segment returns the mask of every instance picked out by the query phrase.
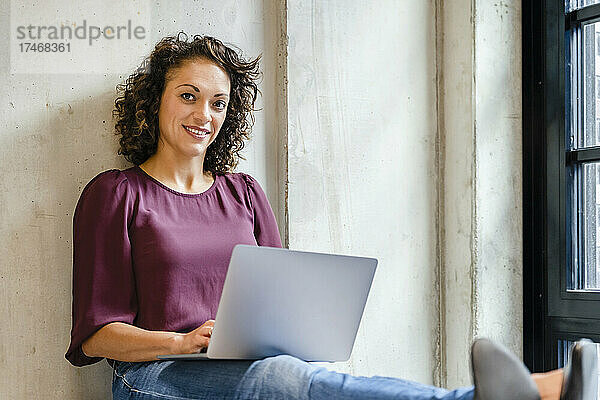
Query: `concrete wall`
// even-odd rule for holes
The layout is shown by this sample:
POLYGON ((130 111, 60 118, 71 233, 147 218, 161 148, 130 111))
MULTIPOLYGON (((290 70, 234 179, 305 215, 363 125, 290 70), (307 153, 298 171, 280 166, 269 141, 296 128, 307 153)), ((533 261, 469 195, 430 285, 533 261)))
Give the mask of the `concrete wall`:
POLYGON ((379 266, 351 361, 327 367, 359 375, 388 375, 451 387, 470 384, 469 361, 470 343, 480 335, 498 340, 520 355, 522 339, 521 230, 521 81, 520 2, 512 1, 495 3, 463 1, 441 2, 390 2, 344 1, 317 2, 306 8, 303 1, 288 1, 289 125, 289 189, 290 247, 347 254, 368 255, 379 258, 379 266))
POLYGON ((440 130, 443 137, 443 207, 444 211, 443 238, 443 289, 441 295, 444 303, 443 340, 444 368, 440 383, 452 387, 470 383, 469 352, 471 341, 477 336, 486 336, 503 343, 521 357, 522 351, 522 266, 521 67, 521 7, 518 1, 495 2, 461 0, 444 3, 440 13, 441 28, 440 43, 440 130))
MULTIPOLYGON (((276 213, 283 240, 290 248, 378 257, 379 266, 351 360, 326 367, 359 375, 387 375, 453 387, 470 383, 467 357, 471 340, 478 335, 491 336, 521 353, 521 284, 520 3, 515 0, 494 3, 459 0, 453 2, 388 0, 375 3, 366 0, 311 2, 297 0, 221 2, 183 0, 149 2, 151 43, 182 29, 189 33, 209 34, 241 47, 248 57, 263 53, 264 80, 253 137, 237 170, 253 173, 264 186, 276 213)), ((2 134, 0 138, 0 235, 6 250, 0 261, 0 398, 24 398, 89 399, 110 398, 110 369, 105 361, 87 368, 74 368, 63 358, 69 341, 71 302, 72 213, 83 186, 100 171, 130 166, 117 156, 111 121, 114 87, 124 76, 86 72, 74 74, 11 74, 7 48, 0 57, 2 134)), ((10 37, 10 13, 18 2, 0 5, 1 32, 10 37)), ((41 15, 53 15, 61 1, 36 3, 41 15)), ((92 1, 82 7, 100 7, 92 1)))
POLYGON ((443 328, 445 333, 441 343, 445 360, 442 367, 441 384, 454 386, 459 382, 468 383, 468 370, 469 350, 472 339, 474 297, 472 280, 474 272, 473 242, 475 238, 473 222, 474 214, 473 203, 475 176, 473 135, 474 135, 472 88, 474 79, 472 37, 473 31, 471 1, 444 2, 444 7, 440 9, 439 18, 442 33, 439 38, 440 58, 440 129, 443 140, 441 159, 443 183, 442 197, 443 221, 440 227, 443 239, 441 269, 444 283, 440 294, 443 305, 443 328))
POLYGON ((300 0, 288 0, 289 124, 289 188, 290 248, 378 257, 379 264, 351 362, 338 365, 335 369, 354 373, 398 376, 431 383, 434 369, 438 326, 436 260, 436 175, 435 171, 436 103, 435 15, 432 2, 379 1, 376 8, 371 1, 340 1, 312 2, 309 8, 300 0))
MULTIPOLYGON (((1 100, 0 115, 0 163, 2 170, 0 177, 0 239, 5 250, 0 260, 0 398, 29 399, 110 399, 111 370, 105 361, 86 368, 74 368, 63 358, 69 342, 71 322, 72 251, 72 216, 79 195, 85 184, 99 172, 111 168, 125 168, 131 165, 116 155, 117 145, 111 119, 116 84, 124 79, 117 74, 88 73, 84 70, 77 74, 48 73, 41 69, 38 74, 10 74, 8 48, 4 47, 0 59, 1 100)), ((277 169, 277 136, 270 136, 276 129, 276 52, 271 44, 276 42, 278 25, 276 2, 240 1, 201 2, 182 0, 177 2, 151 1, 150 31, 152 45, 161 38, 183 29, 189 34, 208 34, 237 45, 250 58, 264 52, 262 94, 258 107, 265 109, 257 114, 253 139, 245 151, 246 158, 237 169, 253 174, 265 186, 271 202, 278 213, 277 169)), ((34 14, 47 15, 47 25, 67 18, 56 11, 55 4, 39 1, 34 14)), ((0 6, 0 28, 4 37, 9 37, 11 5, 3 1, 0 6)), ((89 3, 82 7, 91 15, 94 7, 105 7, 101 3, 89 3)), ((67 10, 73 7, 67 2, 55 2, 67 10)), ((12 11, 19 12, 18 4, 13 4, 12 11)), ((147 55, 140 51, 139 58, 147 55)))

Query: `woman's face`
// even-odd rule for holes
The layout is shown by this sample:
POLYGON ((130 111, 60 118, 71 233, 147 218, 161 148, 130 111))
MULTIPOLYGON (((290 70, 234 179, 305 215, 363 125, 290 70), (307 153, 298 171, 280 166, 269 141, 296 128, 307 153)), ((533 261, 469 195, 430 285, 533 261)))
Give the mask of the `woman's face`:
POLYGON ((200 59, 186 62, 179 68, 170 70, 167 76, 167 81, 162 95, 158 113, 160 134, 158 151, 162 145, 165 150, 176 153, 178 157, 182 156, 191 158, 201 156, 203 160, 208 147, 216 138, 225 120, 230 90, 230 81, 227 73, 215 64, 206 60, 200 59))

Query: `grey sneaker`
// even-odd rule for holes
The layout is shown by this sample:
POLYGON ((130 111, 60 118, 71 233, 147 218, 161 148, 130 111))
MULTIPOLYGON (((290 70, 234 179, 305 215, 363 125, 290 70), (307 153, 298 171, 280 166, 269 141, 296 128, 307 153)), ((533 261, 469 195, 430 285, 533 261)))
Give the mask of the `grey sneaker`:
POLYGON ((588 339, 582 339, 574 344, 570 351, 569 361, 563 370, 563 381, 560 400, 597 400, 598 386, 597 356, 595 344, 588 339))
POLYGON ((487 339, 481 338, 474 341, 471 348, 471 371, 475 389, 474 400, 505 400, 509 399, 520 400, 540 400, 540 395, 528 369, 515 355, 506 348, 487 339))

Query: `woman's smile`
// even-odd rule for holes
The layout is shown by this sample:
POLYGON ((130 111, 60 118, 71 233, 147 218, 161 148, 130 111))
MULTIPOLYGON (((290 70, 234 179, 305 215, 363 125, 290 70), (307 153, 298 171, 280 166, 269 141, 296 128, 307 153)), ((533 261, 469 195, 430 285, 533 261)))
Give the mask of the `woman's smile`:
POLYGON ((206 129, 202 128, 199 128, 195 126, 190 126, 182 125, 182 126, 187 133, 188 133, 193 137, 197 139, 203 139, 210 136, 210 131, 206 129))

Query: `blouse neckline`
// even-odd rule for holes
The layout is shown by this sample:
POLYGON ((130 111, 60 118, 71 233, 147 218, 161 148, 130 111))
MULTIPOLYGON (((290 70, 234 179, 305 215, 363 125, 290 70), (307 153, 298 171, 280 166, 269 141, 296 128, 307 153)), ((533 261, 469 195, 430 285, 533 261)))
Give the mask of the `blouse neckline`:
POLYGON ((203 192, 199 193, 185 193, 177 191, 169 187, 147 173, 138 165, 135 165, 135 169, 139 172, 145 177, 159 186, 164 189, 170 192, 179 196, 186 197, 200 197, 210 193, 210 192, 214 191, 217 185, 218 174, 216 172, 214 175, 214 180, 212 184, 208 189, 203 192))

